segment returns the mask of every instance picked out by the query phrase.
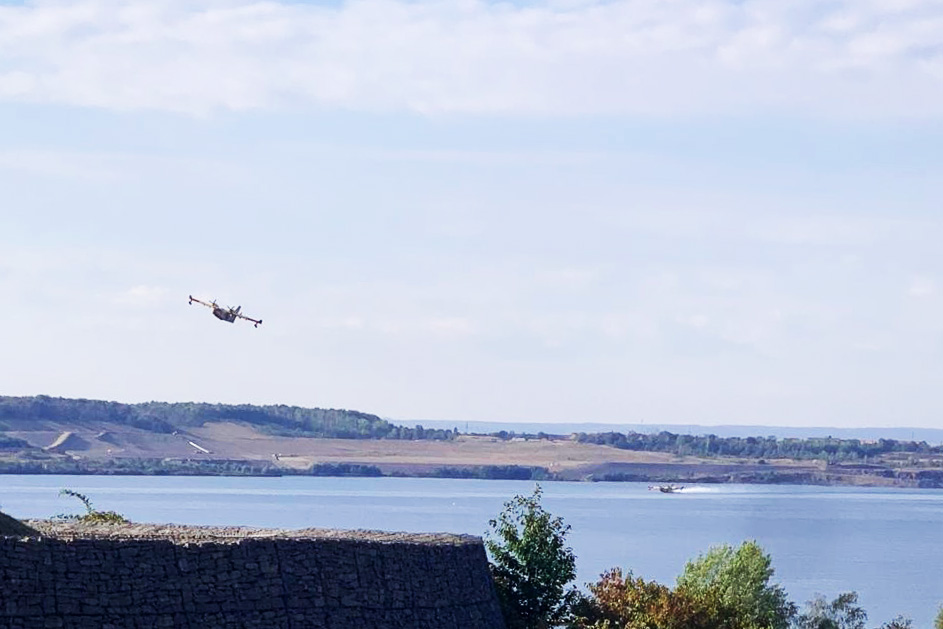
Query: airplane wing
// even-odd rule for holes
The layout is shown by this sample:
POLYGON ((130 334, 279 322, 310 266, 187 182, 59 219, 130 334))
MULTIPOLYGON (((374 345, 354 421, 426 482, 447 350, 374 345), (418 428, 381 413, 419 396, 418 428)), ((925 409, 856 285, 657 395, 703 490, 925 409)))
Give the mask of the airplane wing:
POLYGON ((214 304, 209 303, 193 297, 189 295, 189 302, 191 305, 195 302, 204 306, 212 308, 214 307, 214 304))
POLYGON ((246 320, 251 322, 254 323, 254 326, 257 327, 262 324, 262 320, 260 319, 257 320, 247 316, 240 314, 239 314, 234 315, 238 318, 246 320))

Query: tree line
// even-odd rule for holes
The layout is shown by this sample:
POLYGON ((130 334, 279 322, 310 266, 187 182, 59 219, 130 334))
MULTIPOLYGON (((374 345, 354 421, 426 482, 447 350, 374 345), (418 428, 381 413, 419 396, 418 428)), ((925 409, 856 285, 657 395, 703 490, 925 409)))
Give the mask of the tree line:
POLYGON ((772 459, 779 458, 837 461, 862 461, 894 453, 902 453, 920 455, 943 455, 943 447, 934 447, 925 442, 905 441, 886 439, 867 441, 856 439, 812 438, 740 437, 719 437, 711 434, 699 436, 663 432, 648 434, 634 432, 576 433, 572 437, 579 442, 611 446, 621 449, 670 453, 680 456, 729 456, 772 459))
POLYGON ((41 395, 29 397, 0 396, 0 430, 4 428, 3 420, 75 422, 79 423, 106 422, 135 427, 148 431, 168 434, 177 429, 202 425, 208 422, 234 421, 250 424, 271 435, 353 439, 452 440, 458 433, 457 429, 432 429, 395 425, 375 415, 353 410, 309 408, 283 405, 232 405, 226 404, 150 402, 134 404, 84 399, 55 398, 41 395))
POLYGON ((424 476, 438 478, 502 480, 553 480, 554 476, 543 467, 511 465, 487 465, 460 467, 443 467, 411 473, 405 470, 384 471, 375 465, 339 462, 314 463, 306 468, 280 467, 271 463, 248 460, 147 458, 74 459, 52 455, 39 451, 30 451, 17 460, 0 460, 0 474, 45 474, 78 475, 85 474, 163 476, 182 475, 209 476, 268 476, 395 477, 424 476))

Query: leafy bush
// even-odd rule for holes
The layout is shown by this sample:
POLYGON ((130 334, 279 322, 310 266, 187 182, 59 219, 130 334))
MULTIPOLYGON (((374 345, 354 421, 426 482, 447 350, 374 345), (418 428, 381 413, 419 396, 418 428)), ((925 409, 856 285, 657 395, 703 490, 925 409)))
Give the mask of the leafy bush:
POLYGON ((783 587, 769 583, 774 572, 769 555, 765 554, 756 542, 750 541, 735 549, 728 545, 711 548, 707 553, 688 563, 678 581, 678 589, 685 590, 696 596, 717 596, 724 607, 732 611, 741 621, 741 627, 753 629, 786 629, 796 613, 796 606, 789 601, 783 587))
POLYGON ((564 524, 562 518, 554 517, 540 505, 541 490, 538 484, 532 496, 517 496, 507 503, 499 516, 489 522, 492 530, 487 536, 486 546, 492 558, 491 568, 502 609, 508 629, 543 629, 559 626, 576 596, 576 590, 566 586, 575 578, 575 556, 571 548, 566 546, 566 537, 571 527, 564 524))
POLYGON ((666 629, 714 629, 738 626, 731 614, 721 603, 718 596, 712 593, 699 596, 682 589, 673 590, 656 582, 633 577, 631 573, 624 577, 621 569, 615 569, 603 574, 597 583, 588 585, 592 597, 584 597, 572 606, 569 627, 573 629, 613 629, 627 627, 666 629))
POLYGON ((864 629, 867 618, 867 613, 857 605, 858 597, 857 592, 847 592, 840 595, 830 603, 821 595, 817 595, 807 603, 806 609, 797 619, 796 625, 797 629, 864 629))

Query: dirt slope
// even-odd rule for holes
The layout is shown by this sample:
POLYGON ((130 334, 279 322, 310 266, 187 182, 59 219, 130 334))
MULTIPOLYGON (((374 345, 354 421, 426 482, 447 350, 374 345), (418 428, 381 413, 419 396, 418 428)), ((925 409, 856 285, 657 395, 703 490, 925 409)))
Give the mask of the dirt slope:
POLYGON ((629 451, 563 439, 554 440, 518 439, 506 441, 491 437, 463 436, 451 441, 364 440, 274 436, 262 433, 250 425, 225 422, 214 423, 171 434, 154 433, 131 427, 104 423, 74 424, 45 422, 28 426, 10 426, 6 434, 22 439, 39 448, 48 448, 56 443, 55 451, 85 459, 134 458, 183 458, 263 461, 290 468, 303 468, 315 463, 336 462, 403 465, 418 464, 438 466, 457 465, 515 465, 538 466, 559 470, 607 462, 662 463, 679 460, 668 454, 629 451), (68 432, 68 440, 61 439, 68 432))

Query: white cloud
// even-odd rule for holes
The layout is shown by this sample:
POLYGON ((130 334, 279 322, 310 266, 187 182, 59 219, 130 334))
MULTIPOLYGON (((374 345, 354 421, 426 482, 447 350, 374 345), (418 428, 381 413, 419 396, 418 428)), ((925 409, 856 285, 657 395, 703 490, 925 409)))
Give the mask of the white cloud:
POLYGON ((121 305, 137 307, 147 307, 152 306, 165 300, 168 295, 168 291, 163 287, 143 285, 137 285, 121 293, 115 298, 115 302, 121 305))
POLYGON ((543 3, 514 6, 507 3, 381 0, 355 0, 336 7, 241 0, 160 0, 145 3, 120 0, 50 1, 0 7, 0 100, 60 103, 120 110, 151 109, 201 114, 220 109, 245 110, 311 106, 333 108, 440 113, 723 113, 775 109, 827 115, 937 115, 943 105, 943 5, 937 0, 902 2, 799 2, 698 0, 543 3))
POLYGON ((923 277, 916 277, 911 280, 908 290, 910 296, 919 298, 933 296, 936 292, 936 284, 931 278, 923 277))
POLYGON ((695 315, 681 316, 677 317, 677 321, 682 324, 696 329, 703 329, 707 327, 710 321, 709 317, 703 314, 693 314, 695 315))
POLYGON ((45 175, 67 180, 112 184, 118 177, 115 158, 96 153, 55 150, 1 150, 0 155, 0 171, 7 170, 29 175, 45 175))
POLYGON ((761 217, 751 222, 746 228, 747 234, 762 241, 794 245, 866 246, 891 237, 900 237, 913 233, 915 220, 863 216, 846 214, 840 215, 815 214, 807 212, 790 216, 761 217))
POLYGON ((475 332, 475 324, 469 319, 465 317, 434 317, 428 320, 427 324, 430 330, 435 333, 447 336, 466 336, 475 332))
POLYGON ((600 273, 597 269, 568 267, 566 268, 554 269, 542 272, 539 276, 540 281, 545 285, 550 287, 562 289, 584 289, 591 286, 599 277, 600 273))

